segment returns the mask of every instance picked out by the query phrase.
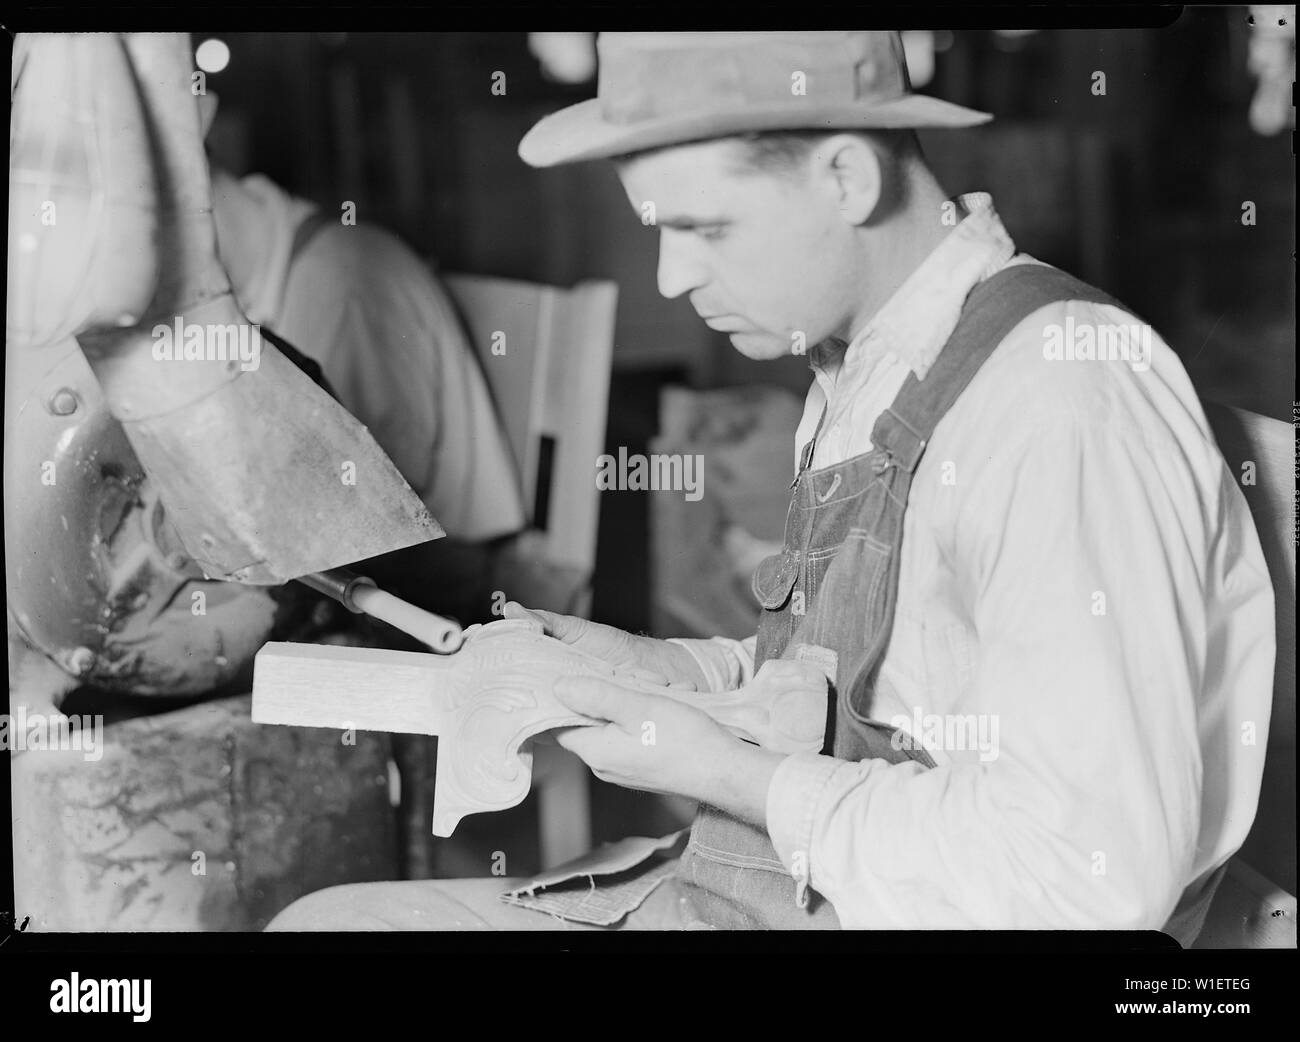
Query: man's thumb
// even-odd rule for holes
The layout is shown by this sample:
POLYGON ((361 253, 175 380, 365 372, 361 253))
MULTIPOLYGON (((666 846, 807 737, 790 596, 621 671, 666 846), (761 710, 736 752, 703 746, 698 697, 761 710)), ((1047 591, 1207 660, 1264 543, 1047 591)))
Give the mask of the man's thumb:
POLYGON ((503 611, 504 617, 510 619, 530 619, 542 623, 545 633, 567 643, 573 643, 580 637, 586 621, 539 609, 530 609, 512 601, 506 604, 503 611))

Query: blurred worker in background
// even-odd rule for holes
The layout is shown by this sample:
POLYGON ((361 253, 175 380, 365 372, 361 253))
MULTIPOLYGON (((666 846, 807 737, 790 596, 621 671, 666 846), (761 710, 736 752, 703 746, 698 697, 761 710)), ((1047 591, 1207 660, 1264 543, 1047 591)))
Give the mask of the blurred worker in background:
MULTIPOLYGON (((269 329, 320 366, 328 386, 342 405, 363 422, 446 531, 449 537, 367 563, 366 571, 399 596, 433 610, 472 620, 485 613, 490 602, 490 542, 523 530, 525 514, 514 465, 478 363, 447 294, 428 266, 394 234, 364 223, 346 223, 256 174, 239 179, 213 164, 212 181, 219 254, 247 319, 269 329)), ((206 133, 215 118, 218 97, 212 91, 198 99, 206 133)))

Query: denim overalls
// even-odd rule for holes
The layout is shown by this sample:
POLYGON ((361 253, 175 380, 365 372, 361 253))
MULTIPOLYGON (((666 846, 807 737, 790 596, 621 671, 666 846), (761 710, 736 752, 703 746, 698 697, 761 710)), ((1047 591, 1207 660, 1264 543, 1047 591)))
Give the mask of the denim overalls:
MULTIPOLYGON (((956 327, 924 381, 910 373, 890 407, 874 423, 871 451, 822 469, 809 470, 816 436, 804 447, 788 513, 783 551, 763 561, 756 570, 752 587, 763 609, 758 631, 755 668, 770 658, 807 659, 832 676, 823 753, 852 762, 876 756, 895 763, 911 757, 932 768, 935 763, 924 749, 891 745, 892 727, 871 718, 875 677, 892 629, 897 592, 903 522, 912 477, 934 429, 992 351, 1022 319, 1052 302, 1075 300, 1115 304, 1114 300, 1056 269, 1028 262, 1007 267, 975 287, 967 298, 956 327)), ((701 805, 675 878, 697 924, 721 928, 835 928, 840 925, 832 905, 791 873, 779 859, 764 828, 749 825, 713 807, 701 805)))

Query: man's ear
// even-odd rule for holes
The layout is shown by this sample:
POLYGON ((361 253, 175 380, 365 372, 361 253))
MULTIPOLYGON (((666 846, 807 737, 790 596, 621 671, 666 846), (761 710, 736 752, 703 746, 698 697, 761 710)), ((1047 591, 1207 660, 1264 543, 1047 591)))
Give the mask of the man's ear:
POLYGON ((838 207, 843 219, 853 225, 865 225, 876 212, 880 204, 884 188, 884 173, 880 156, 872 146, 862 138, 851 134, 838 134, 823 141, 817 148, 817 161, 831 191, 835 193, 838 207))

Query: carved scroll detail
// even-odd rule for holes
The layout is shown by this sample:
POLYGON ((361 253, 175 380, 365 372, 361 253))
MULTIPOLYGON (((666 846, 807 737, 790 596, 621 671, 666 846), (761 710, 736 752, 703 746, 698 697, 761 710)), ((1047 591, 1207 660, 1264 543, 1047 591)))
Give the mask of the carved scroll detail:
POLYGON ((620 673, 608 664, 545 634, 537 621, 510 619, 467 628, 462 649, 448 657, 379 650, 268 643, 258 655, 254 684, 254 720, 270 723, 350 727, 440 735, 433 833, 448 837, 464 815, 514 807, 528 795, 532 777, 531 738, 550 729, 599 723, 565 707, 553 694, 556 681, 567 676, 603 677, 633 690, 681 701, 704 711, 741 738, 781 752, 817 751, 822 745, 827 705, 827 677, 805 661, 779 660, 764 663, 750 684, 728 692, 697 692, 655 685, 620 673))
POLYGON ((435 790, 434 834, 448 836, 464 814, 514 807, 526 797, 531 784, 532 754, 523 745, 537 734, 559 727, 595 723, 566 709, 553 695, 554 682, 563 676, 597 676, 616 680, 625 687, 670 697, 701 708, 743 738, 784 752, 813 751, 821 748, 826 711, 826 676, 808 664, 788 660, 765 663, 752 683, 733 692, 693 692, 654 685, 619 674, 606 663, 544 634, 540 625, 530 620, 504 620, 467 630, 465 643, 457 653, 443 660, 449 668, 471 668, 470 696, 459 706, 439 746, 453 752, 440 755, 435 790))

